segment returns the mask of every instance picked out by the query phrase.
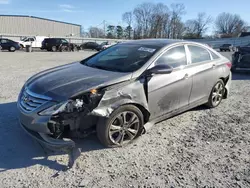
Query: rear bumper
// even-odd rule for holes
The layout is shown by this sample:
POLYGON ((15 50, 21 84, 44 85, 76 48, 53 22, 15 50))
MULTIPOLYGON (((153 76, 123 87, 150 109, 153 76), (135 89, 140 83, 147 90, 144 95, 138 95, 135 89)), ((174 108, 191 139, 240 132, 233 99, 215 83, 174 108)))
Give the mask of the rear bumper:
POLYGON ((55 139, 46 134, 33 131, 29 129, 24 125, 20 122, 20 124, 24 131, 30 136, 34 139, 36 140, 42 145, 48 149, 53 150, 59 150, 68 151, 73 148, 75 147, 75 142, 69 139, 55 139))

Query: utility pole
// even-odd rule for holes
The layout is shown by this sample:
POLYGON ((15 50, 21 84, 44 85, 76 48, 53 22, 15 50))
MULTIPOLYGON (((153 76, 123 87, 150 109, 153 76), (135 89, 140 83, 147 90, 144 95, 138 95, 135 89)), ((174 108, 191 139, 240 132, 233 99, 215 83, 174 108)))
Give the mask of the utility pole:
POLYGON ((104 27, 104 39, 106 36, 106 21, 105 20, 103 21, 104 27))

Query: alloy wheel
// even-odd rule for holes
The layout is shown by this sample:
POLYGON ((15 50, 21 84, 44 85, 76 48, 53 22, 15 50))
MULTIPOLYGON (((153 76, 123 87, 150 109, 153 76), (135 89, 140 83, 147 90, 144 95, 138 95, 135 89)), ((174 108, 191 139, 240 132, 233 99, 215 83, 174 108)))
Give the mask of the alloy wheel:
POLYGON ((224 92, 224 88, 222 83, 218 82, 215 86, 212 93, 212 102, 214 106, 217 106, 221 101, 223 97, 224 92))
POLYGON ((113 118, 113 121, 111 121, 111 124, 109 128, 109 137, 112 142, 116 145, 120 145, 121 146, 128 143, 134 139, 137 135, 139 131, 140 125, 139 121, 139 117, 133 112, 129 111, 124 111, 113 118))

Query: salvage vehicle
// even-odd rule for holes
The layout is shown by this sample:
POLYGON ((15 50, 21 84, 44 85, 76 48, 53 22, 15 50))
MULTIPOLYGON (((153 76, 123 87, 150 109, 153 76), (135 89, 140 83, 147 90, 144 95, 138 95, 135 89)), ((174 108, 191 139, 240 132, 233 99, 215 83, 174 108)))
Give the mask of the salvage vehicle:
POLYGON ((21 48, 19 44, 19 43, 16 42, 6 38, 0 38, 0 46, 1 46, 0 50, 7 50, 11 52, 15 52, 15 51, 20 49, 21 48))
POLYGON ((230 51, 228 52, 233 51, 234 48, 232 44, 224 44, 219 47, 219 48, 221 52, 224 51, 230 51))
POLYGON ((70 138, 65 136, 70 132, 83 132, 87 130, 95 130, 100 141, 105 147, 113 147, 126 145, 157 123, 192 108, 205 104, 212 108, 217 107, 229 94, 231 79, 231 62, 226 58, 207 46, 197 43, 185 41, 158 39, 148 39, 125 42, 115 45, 91 56, 81 61, 57 67, 38 73, 27 80, 20 92, 17 103, 20 123, 26 132, 41 143, 52 149, 74 147, 75 143, 70 138))
POLYGON ((41 48, 42 44, 42 42, 45 38, 49 38, 48 37, 42 36, 34 36, 30 37, 25 37, 21 40, 17 42, 20 44, 21 48, 25 48, 27 46, 25 45, 29 45, 33 48, 41 48))
POLYGON ((87 49, 99 51, 102 50, 102 45, 99 44, 95 42, 87 42, 80 45, 81 50, 86 50, 87 49))
POLYGON ((47 38, 43 40, 41 49, 44 50, 56 52, 57 51, 77 51, 78 49, 78 45, 68 42, 66 39, 62 38, 47 38))
POLYGON ((250 45, 245 45, 247 46, 237 47, 236 51, 232 56, 232 72, 249 72, 250 70, 250 45))

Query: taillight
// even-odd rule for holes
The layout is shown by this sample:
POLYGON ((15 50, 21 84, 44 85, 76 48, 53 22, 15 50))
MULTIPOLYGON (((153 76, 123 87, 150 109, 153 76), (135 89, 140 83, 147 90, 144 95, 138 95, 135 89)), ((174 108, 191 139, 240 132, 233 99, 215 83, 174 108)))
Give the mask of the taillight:
POLYGON ((229 68, 230 70, 232 66, 232 63, 231 62, 227 62, 226 64, 229 68))

